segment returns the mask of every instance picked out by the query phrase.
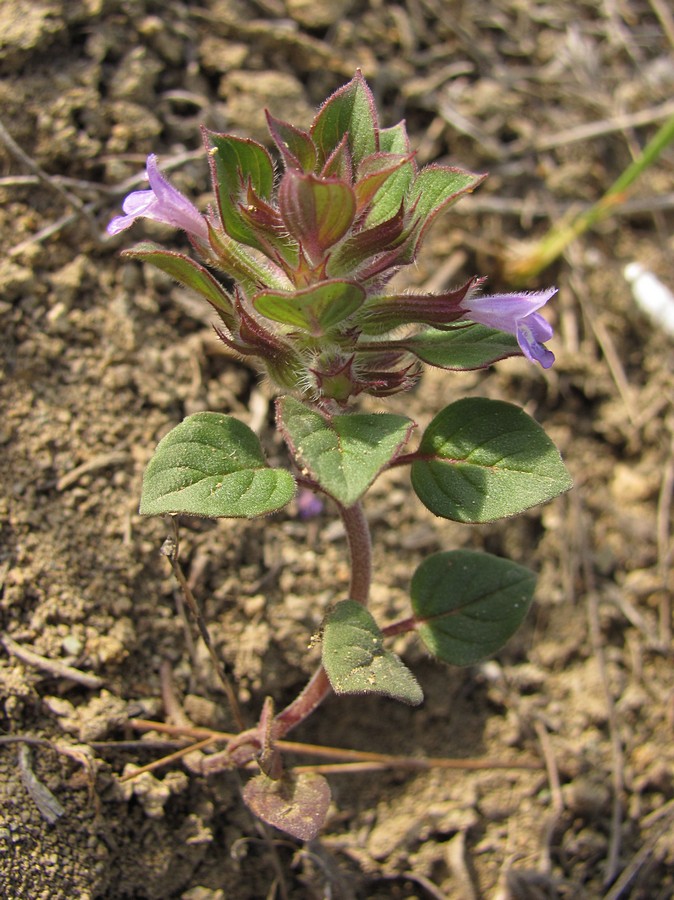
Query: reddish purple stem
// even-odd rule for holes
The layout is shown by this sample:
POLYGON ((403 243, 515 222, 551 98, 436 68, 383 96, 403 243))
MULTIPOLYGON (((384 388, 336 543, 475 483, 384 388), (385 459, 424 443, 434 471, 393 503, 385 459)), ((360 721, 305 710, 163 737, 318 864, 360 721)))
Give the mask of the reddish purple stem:
MULTIPOLYGON (((372 574, 372 552, 370 530, 361 504, 357 503, 349 507, 338 506, 344 526, 349 550, 351 569, 351 580, 349 592, 349 598, 365 606, 368 600, 372 574)), ((283 710, 276 716, 274 733, 276 740, 284 737, 290 730, 303 721, 316 709, 330 692, 331 687, 324 668, 320 666, 300 694, 283 710)))

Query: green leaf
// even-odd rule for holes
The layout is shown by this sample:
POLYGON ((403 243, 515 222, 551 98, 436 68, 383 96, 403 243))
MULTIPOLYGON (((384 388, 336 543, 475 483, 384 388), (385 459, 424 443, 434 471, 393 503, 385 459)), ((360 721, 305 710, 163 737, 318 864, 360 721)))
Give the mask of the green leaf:
POLYGON ((345 319, 358 309, 365 300, 365 290, 356 283, 346 281, 332 280, 319 283, 304 289, 292 292, 286 291, 263 291, 252 298, 253 305, 262 315, 274 321, 309 331, 312 335, 319 336, 345 319))
POLYGON ((343 414, 326 417, 310 409, 292 397, 284 397, 277 401, 277 424, 297 461, 308 469, 312 476, 324 490, 344 506, 351 506, 360 498, 382 470, 397 454, 408 439, 414 424, 411 420, 403 416, 383 413, 369 414, 343 414))
POLYGON ((440 211, 457 200, 463 195, 471 192, 485 179, 486 175, 472 173, 458 168, 435 165, 425 166, 417 175, 408 194, 408 208, 413 209, 418 229, 416 247, 417 249, 426 231, 440 211))
POLYGON ((380 149, 381 153, 398 154, 408 158, 404 163, 393 172, 373 197, 370 209, 364 226, 370 229, 390 220, 406 205, 405 200, 410 186, 417 171, 417 166, 410 154, 409 140, 404 121, 389 128, 381 129, 379 133, 380 149))
POLYGON ((380 129, 379 133, 380 149, 383 152, 392 153, 409 154, 410 150, 409 138, 406 129, 405 122, 401 121, 394 126, 380 129))
POLYGON ((435 554, 427 558, 415 571, 411 585, 411 594, 417 632, 432 655, 447 663, 463 666, 473 664, 490 656, 502 647, 522 623, 532 602, 536 578, 531 571, 513 562, 486 553, 460 550, 435 554))
POLYGON ((140 510, 141 515, 173 514, 178 513, 208 517, 254 517, 271 513, 285 506, 294 497, 295 483, 290 473, 282 469, 272 469, 267 465, 258 438, 250 428, 233 417, 211 412, 200 412, 188 417, 161 440, 144 473, 140 510))
POLYGON ((557 496, 571 487, 572 481, 555 446, 539 425, 518 407, 508 403, 482 398, 468 398, 453 403, 436 416, 425 431, 418 451, 419 457, 411 466, 412 486, 423 504, 436 515, 466 523, 482 523, 514 515, 557 496))
POLYGON ((346 133, 353 161, 356 166, 368 155, 378 150, 378 122, 373 96, 362 75, 359 71, 353 79, 330 96, 321 107, 311 127, 311 135, 321 155, 321 164, 325 161, 346 133))
POLYGON ((423 221, 434 215, 447 205, 462 195, 472 191, 483 181, 486 176, 472 173, 458 168, 435 165, 430 165, 423 168, 417 175, 410 191, 409 200, 409 206, 415 206, 415 215, 423 221))
POLYGON ((515 336, 476 323, 447 330, 429 329, 400 342, 408 350, 425 363, 441 368, 455 370, 471 370, 485 367, 504 358, 522 354, 515 336))
POLYGON ((379 152, 364 159, 359 167, 354 187, 357 203, 357 208, 359 213, 369 205, 378 192, 386 195, 387 203, 390 202, 389 191, 389 183, 395 192, 398 188, 392 178, 404 165, 409 164, 411 159, 410 155, 394 154, 387 154, 379 152))
POLYGON ((250 139, 240 138, 230 135, 206 131, 205 135, 211 148, 209 152, 213 181, 223 228, 231 238, 259 249, 263 249, 253 230, 240 214, 239 203, 245 202, 249 182, 260 199, 270 199, 274 181, 274 170, 270 155, 263 146, 250 139))
POLYGON ((383 185, 374 195, 365 223, 365 228, 370 229, 394 217, 403 204, 408 209, 406 198, 415 173, 415 166, 413 162, 405 162, 392 173, 383 185))
POLYGON ((123 251, 123 256, 140 260, 150 263, 166 273, 180 283, 201 295, 216 309, 227 326, 234 329, 236 322, 232 298, 220 284, 208 271, 186 255, 171 251, 167 251, 151 243, 142 243, 129 250, 123 251))
POLYGON ((246 250, 244 246, 219 229, 214 228, 209 222, 209 241, 213 250, 213 254, 209 262, 238 282, 246 293, 258 291, 263 287, 274 288, 280 288, 287 283, 287 279, 280 277, 272 268, 257 260, 246 250))
POLYGON ((326 779, 320 774, 311 772, 297 773, 290 771, 284 773, 279 780, 273 780, 264 774, 256 776, 246 783, 242 792, 243 800, 255 815, 263 821, 300 840, 306 841, 313 840, 318 834, 326 818, 331 798, 330 789, 326 779))
POLYGON ((334 691, 338 694, 358 694, 371 693, 385 695, 412 705, 419 705, 423 699, 423 693, 415 677, 397 655, 383 648, 383 637, 370 613, 360 604, 352 600, 346 600, 338 603, 326 618, 323 628, 322 653, 322 662, 334 691))

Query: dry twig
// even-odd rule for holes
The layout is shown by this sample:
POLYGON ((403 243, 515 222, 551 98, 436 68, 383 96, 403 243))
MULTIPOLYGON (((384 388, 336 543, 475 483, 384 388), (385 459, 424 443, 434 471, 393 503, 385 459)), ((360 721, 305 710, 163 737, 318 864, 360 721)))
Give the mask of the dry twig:
POLYGON ((67 679, 93 689, 102 687, 104 683, 100 677, 87 673, 59 661, 43 657, 34 651, 19 644, 5 634, 0 640, 7 651, 26 664, 45 671, 54 677, 67 679))

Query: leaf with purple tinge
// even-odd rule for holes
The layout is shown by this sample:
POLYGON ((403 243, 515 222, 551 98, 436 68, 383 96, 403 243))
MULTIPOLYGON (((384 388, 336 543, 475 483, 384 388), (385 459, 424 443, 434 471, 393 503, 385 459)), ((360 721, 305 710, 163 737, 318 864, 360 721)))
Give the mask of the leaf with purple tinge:
POLYGON ((416 253, 426 232, 440 211, 454 203, 462 196, 475 190, 486 178, 486 174, 476 174, 459 168, 436 165, 428 165, 418 173, 410 189, 408 197, 408 208, 413 208, 418 227, 418 233, 415 249, 416 253))
POLYGON ((330 788, 325 778, 320 774, 308 772, 296 773, 290 771, 283 774, 279 780, 273 780, 264 774, 253 777, 245 786, 242 793, 244 802, 259 819, 300 840, 307 841, 314 839, 318 834, 325 821, 331 798, 330 788))
POLYGON ((203 267, 186 255, 173 251, 168 251, 157 245, 147 242, 138 245, 130 250, 123 251, 123 256, 149 262, 185 286, 195 291, 208 301, 217 311, 226 325, 231 329, 236 325, 232 298, 218 281, 203 267))
POLYGON ((276 118, 266 111, 267 122, 270 133, 284 160, 286 166, 298 168, 305 172, 314 172, 317 162, 317 155, 315 146, 311 137, 307 132, 291 124, 276 118))
POLYGON ((279 205, 283 222, 288 231, 303 247, 315 263, 319 262, 325 251, 339 241, 352 225, 356 211, 356 200, 352 187, 336 178, 320 178, 311 174, 303 174, 290 169, 283 177, 279 190, 279 205))
POLYGON ((359 70, 353 79, 333 93, 321 107, 311 127, 311 135, 324 162, 339 143, 344 135, 348 134, 349 145, 353 159, 356 165, 369 154, 376 152, 379 148, 378 133, 379 133, 377 113, 372 92, 359 70))
POLYGON ((231 238, 258 249, 264 249, 254 230, 241 215, 239 204, 245 201, 249 185, 253 188, 256 195, 265 201, 271 199, 274 181, 274 169, 270 155, 264 147, 252 140, 204 130, 204 140, 208 149, 212 176, 222 227, 231 238))

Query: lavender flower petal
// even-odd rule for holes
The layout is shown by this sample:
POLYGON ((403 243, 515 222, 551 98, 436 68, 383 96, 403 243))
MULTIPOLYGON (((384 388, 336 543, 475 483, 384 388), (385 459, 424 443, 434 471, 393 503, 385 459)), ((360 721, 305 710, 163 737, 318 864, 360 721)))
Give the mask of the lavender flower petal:
POLYGON ((554 363, 555 355, 544 346, 544 342, 550 339, 553 333, 552 327, 537 311, 558 291, 555 287, 538 292, 506 293, 487 296, 480 296, 469 293, 460 305, 465 311, 463 318, 475 322, 515 335, 523 353, 530 361, 537 362, 544 368, 548 368, 554 363))
POLYGON ((146 170, 150 185, 150 190, 135 191, 127 196, 121 206, 126 215, 114 218, 107 227, 108 234, 114 235, 129 227, 138 218, 145 217, 183 230, 192 236, 205 241, 208 239, 208 230, 206 221, 193 204, 164 178, 159 171, 156 156, 152 153, 147 160, 146 170))

